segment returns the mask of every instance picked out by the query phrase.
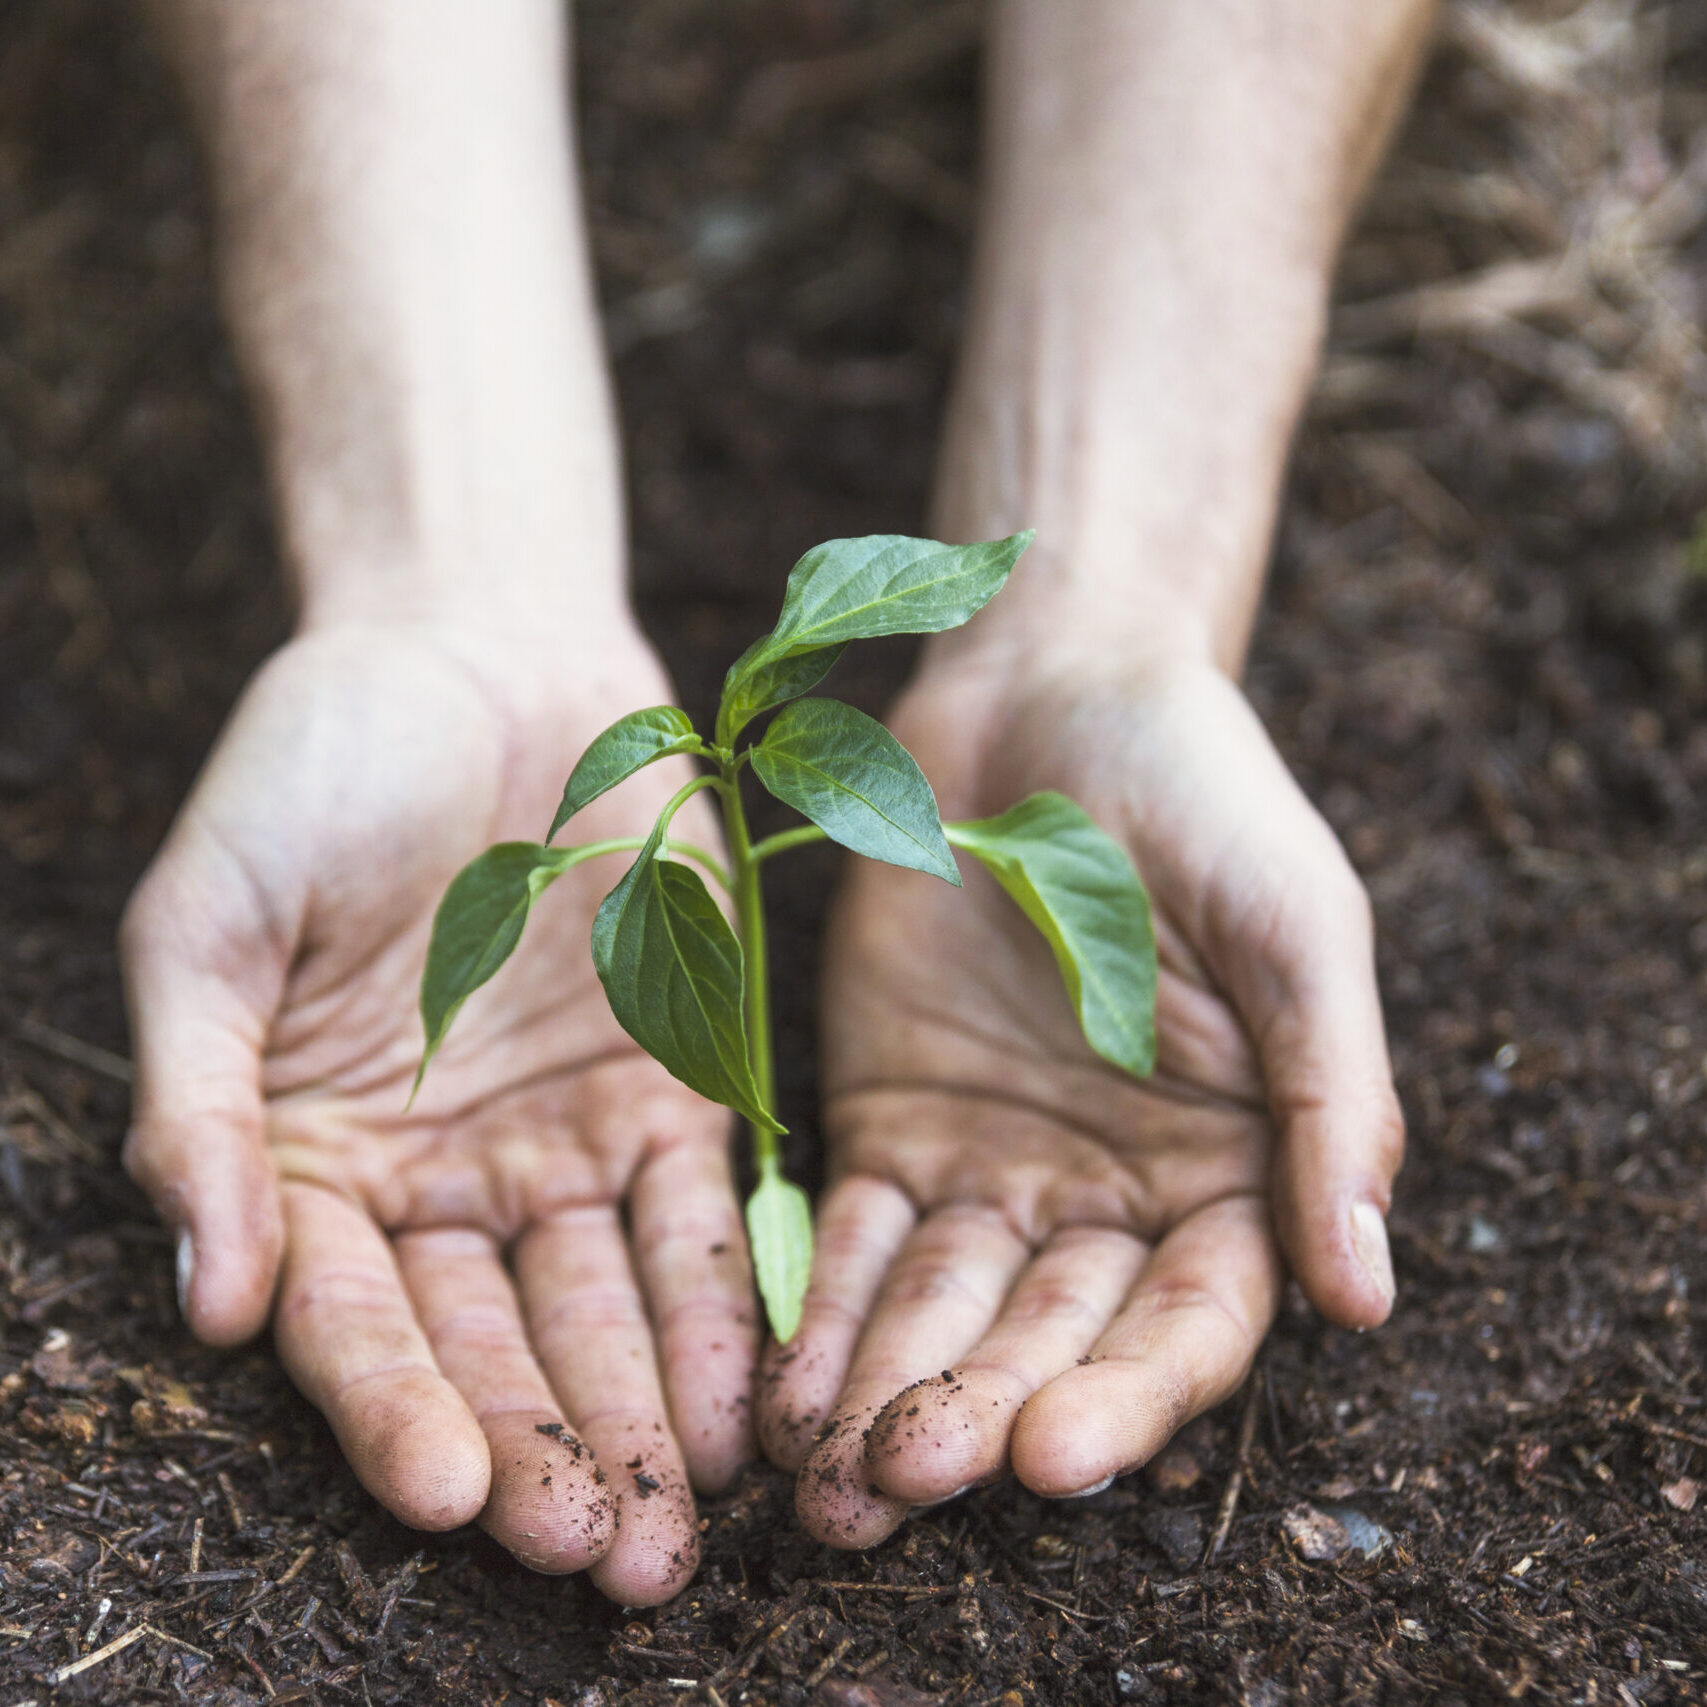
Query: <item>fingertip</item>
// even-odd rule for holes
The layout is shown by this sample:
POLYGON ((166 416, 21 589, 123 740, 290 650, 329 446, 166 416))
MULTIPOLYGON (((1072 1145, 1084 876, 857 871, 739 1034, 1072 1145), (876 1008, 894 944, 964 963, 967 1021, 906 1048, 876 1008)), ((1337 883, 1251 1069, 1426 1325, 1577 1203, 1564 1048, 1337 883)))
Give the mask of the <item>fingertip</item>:
POLYGON ((609 1552, 618 1532, 616 1499, 590 1450, 555 1418, 544 1412, 488 1419, 487 1435, 493 1468, 491 1493, 478 1519, 482 1528, 526 1566, 545 1574, 567 1574, 587 1569, 609 1552))
POLYGON ((912 1503, 892 1498, 858 1472, 849 1473, 845 1467, 809 1462, 796 1482, 796 1512, 804 1528, 816 1540, 836 1550, 859 1551, 879 1545, 897 1530, 912 1511, 912 1503))
POLYGON ((724 1492, 754 1455, 753 1388, 760 1341, 759 1317, 743 1222, 727 1156, 725 1111, 701 1107, 695 1112, 705 1134, 657 1150, 637 1176, 631 1201, 634 1250, 655 1335, 671 1423, 693 1488, 704 1493, 724 1492))
POLYGON ((1380 1205, 1368 1196, 1324 1207, 1306 1224, 1303 1237, 1289 1242, 1292 1265, 1308 1299, 1325 1317, 1337 1325, 1360 1330, 1378 1327, 1390 1318, 1396 1299, 1396 1285, 1386 1224, 1380 1205))
POLYGON ((1013 1409, 970 1372, 949 1385, 936 1376, 916 1383, 892 1399, 874 1420, 866 1440, 863 1462, 872 1481, 882 1493, 911 1505, 936 1504, 1002 1472, 1004 1442, 1013 1409))
POLYGON ((695 1575, 699 1562, 699 1539, 695 1504, 682 1470, 662 1454, 644 1458, 644 1468, 636 1474, 630 1467, 639 1460, 622 1458, 620 1447, 611 1472, 618 1530, 610 1549, 590 1568, 590 1580, 603 1594, 622 1605, 640 1607, 663 1605, 682 1591, 695 1575))
POLYGON ((1358 1329, 1377 1327, 1389 1318, 1397 1295, 1385 1218, 1404 1148, 1403 1116, 1389 1082, 1340 1099, 1331 1107, 1302 1108, 1286 1123, 1277 1161, 1275 1192, 1277 1232, 1289 1265, 1312 1304, 1333 1324, 1358 1329))
POLYGON ((650 1560, 637 1568, 632 1562, 612 1563, 609 1555, 591 1568, 590 1578, 601 1593, 621 1606, 637 1608, 648 1608, 666 1604, 684 1590, 697 1572, 699 1560, 697 1541, 685 1541, 664 1560, 650 1560))
POLYGON ((261 1332, 270 1314, 282 1257, 285 1231, 271 1156, 244 1131, 185 1129, 175 1142, 154 1137, 146 1127, 137 1127, 127 1139, 123 1162, 134 1180, 145 1191, 168 1226, 174 1229, 174 1284, 180 1312, 192 1333, 204 1343, 225 1348, 242 1344, 261 1332))
POLYGON ((798 1475, 812 1452, 814 1440, 839 1387, 843 1364, 828 1367, 825 1355, 804 1343, 804 1333, 799 1331, 787 1345, 768 1339, 760 1360, 756 1389, 756 1431, 760 1447, 771 1464, 785 1473, 798 1475))
POLYGON ((753 1399, 757 1357, 757 1330, 750 1298, 731 1302, 729 1308, 708 1311, 696 1362, 690 1355, 678 1322, 667 1344, 666 1390, 671 1424, 691 1486, 699 1494, 716 1495, 727 1491, 757 1452, 753 1399))
POLYGON ((807 1532, 824 1544, 842 1550, 860 1550, 879 1544, 905 1521, 912 1503, 888 1495, 873 1479, 864 1462, 864 1448, 869 1437, 869 1424, 880 1407, 872 1406, 833 1417, 819 1436, 796 1481, 795 1510, 807 1532))
POLYGON ((1140 1390, 1130 1391, 1113 1408, 1097 1379, 1089 1378, 1093 1365, 1068 1372, 1034 1395, 1021 1409, 1010 1440, 1010 1465, 1017 1480, 1031 1492, 1046 1498, 1069 1498, 1085 1494, 1114 1475, 1139 1466, 1158 1450, 1172 1432, 1173 1417, 1165 1401, 1140 1390))
POLYGON ((727 1490, 756 1455, 757 1445, 753 1411, 753 1397, 758 1349, 754 1314, 750 1294, 707 1312, 696 1357, 690 1356, 678 1322, 666 1346, 666 1388, 671 1422, 692 1487, 701 1494, 717 1495, 727 1490))
POLYGON ((1396 1299, 1396 1283, 1384 1213, 1390 1198, 1390 1172, 1369 1172, 1348 1142, 1334 1143, 1296 1129, 1289 1131, 1279 1159, 1276 1182, 1276 1231, 1288 1264, 1311 1304, 1332 1324, 1355 1329, 1375 1328, 1388 1320, 1396 1299))
POLYGON ((681 1441, 683 1456, 691 1486, 698 1495, 717 1497, 730 1491, 744 1470, 753 1462, 756 1450, 749 1416, 739 1435, 713 1440, 681 1441))
POLYGON ((861 1337, 885 1276, 918 1219, 910 1199, 891 1182, 853 1174, 829 1188, 817 1211, 813 1269, 798 1328, 787 1344, 768 1340, 761 1356, 755 1400, 759 1441, 769 1461, 787 1473, 799 1474, 812 1455, 816 1436, 834 1411, 861 1337))
POLYGON ((426 1531, 447 1531, 475 1521, 489 1502, 493 1466, 484 1433, 474 1415, 442 1378, 427 1370, 401 1370, 373 1378, 377 1390, 366 1397, 344 1394, 333 1422, 339 1442, 365 1488, 407 1526, 426 1531))
POLYGON ((176 1282, 180 1308, 192 1333, 205 1344, 231 1348, 251 1340, 263 1330, 270 1315, 282 1257, 283 1227, 276 1200, 270 1199, 254 1206, 248 1231, 233 1236, 223 1227, 199 1236, 194 1221, 180 1232, 175 1256, 176 1282))

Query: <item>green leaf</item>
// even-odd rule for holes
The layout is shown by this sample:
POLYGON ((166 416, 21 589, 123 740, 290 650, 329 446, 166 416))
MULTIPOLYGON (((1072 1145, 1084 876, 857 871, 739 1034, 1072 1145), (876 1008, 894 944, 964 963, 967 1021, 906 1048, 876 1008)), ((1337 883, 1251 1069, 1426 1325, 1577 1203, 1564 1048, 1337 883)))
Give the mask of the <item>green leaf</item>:
POLYGON ((548 843, 579 810, 639 770, 665 756, 701 751, 702 744, 685 712, 675 706, 659 706, 632 712, 602 731, 584 751, 568 779, 561 802, 546 839, 548 843))
POLYGON ((1000 540, 960 546, 888 534, 830 541, 808 550, 791 571, 776 629, 749 647, 728 673, 718 723, 719 741, 728 746, 747 719, 814 686, 834 661, 798 684, 784 672, 775 677, 776 686, 763 685, 765 673, 824 649, 858 639, 905 633, 934 633, 963 624, 998 591, 1034 535, 1029 531, 1000 540))
POLYGON ((770 793, 802 813, 834 840, 866 857, 933 874, 959 887, 958 871, 943 832, 931 787, 911 755, 878 721, 837 700, 816 698, 796 701, 781 712, 752 751, 752 769, 770 793))
POLYGON ((463 868, 451 882, 435 916, 420 993, 420 1009, 426 1033, 426 1046, 415 1082, 415 1090, 467 996, 491 978, 517 946, 534 899, 577 860, 578 849, 553 849, 537 844, 515 842, 491 847, 463 868))
POLYGON ((656 828, 630 870, 600 906, 591 932, 594 963, 612 1010, 622 1027, 673 1075, 703 1095, 735 1110, 764 1131, 784 1130, 764 1105, 753 1077, 743 1017, 744 966, 740 942, 696 872, 679 862, 657 857, 663 835, 656 828))
POLYGON ((813 1234, 810 1201, 803 1190, 773 1168, 765 1170, 746 1206, 746 1219, 756 1279, 775 1337, 786 1344, 798 1329, 812 1264, 813 1234))
POLYGON ((761 713, 810 691, 827 675, 846 648, 840 643, 765 662, 756 660, 772 638, 767 635, 752 644, 728 670, 716 724, 716 740, 725 747, 730 747, 746 724, 761 713))
POLYGON ((1156 955, 1148 896, 1124 849, 1097 826, 1082 808, 1060 793, 1044 792, 1033 795, 996 817, 944 826, 949 843, 976 856, 1045 936, 1055 956, 1087 1041, 1099 1055, 1138 1076, 1150 1074, 1155 1064, 1156 955))
POLYGON ((790 574, 779 619, 770 639, 770 656, 793 655, 809 648, 886 635, 934 633, 963 624, 997 592, 1034 535, 1029 531, 1000 540, 955 546, 930 540, 881 535, 825 542, 804 554, 790 574))

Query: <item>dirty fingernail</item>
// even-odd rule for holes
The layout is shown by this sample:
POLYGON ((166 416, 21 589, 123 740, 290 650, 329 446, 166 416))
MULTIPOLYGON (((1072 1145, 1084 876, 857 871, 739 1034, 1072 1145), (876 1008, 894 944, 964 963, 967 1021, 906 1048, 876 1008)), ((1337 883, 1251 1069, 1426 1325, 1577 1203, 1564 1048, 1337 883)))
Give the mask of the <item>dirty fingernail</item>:
POLYGON ((1111 1486, 1115 1478, 1115 1474, 1111 1473, 1094 1483, 1057 1497, 1065 1499, 1080 1499, 1089 1497, 1104 1491, 1111 1486))
POLYGON ((920 1512, 930 1510, 961 1497, 980 1484, 976 1481, 969 1481, 937 1499, 923 1502, 912 1507, 911 1512, 920 1512))
POLYGON ((179 1235, 176 1248, 175 1275, 177 1299, 181 1314, 187 1319, 189 1312, 189 1302, 194 1270, 194 1248, 191 1234, 186 1230, 179 1235))
POLYGON ((1396 1289, 1389 1247, 1383 1218, 1374 1203, 1363 1201, 1353 1207, 1350 1218, 1352 1244, 1359 1259, 1388 1304, 1395 1300, 1396 1289))

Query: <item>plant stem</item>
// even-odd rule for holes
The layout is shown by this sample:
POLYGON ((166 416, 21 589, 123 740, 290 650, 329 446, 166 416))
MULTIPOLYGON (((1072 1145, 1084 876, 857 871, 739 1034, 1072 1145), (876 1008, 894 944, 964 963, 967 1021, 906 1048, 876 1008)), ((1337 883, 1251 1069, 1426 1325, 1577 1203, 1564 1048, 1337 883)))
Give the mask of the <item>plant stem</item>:
MULTIPOLYGON (((733 892, 733 879, 730 873, 712 853, 694 843, 667 838, 662 847, 666 854, 691 860, 703 867, 726 891, 733 892)), ((649 837, 629 836, 580 845, 563 851, 574 856, 565 869, 589 859, 617 852, 635 852, 645 845, 649 837)))
MULTIPOLYGON (((738 761, 722 762, 723 786, 720 791, 734 882, 732 888, 744 961, 744 1014, 751 1067, 763 1108, 775 1111, 775 1084, 769 999, 768 962, 759 861, 749 833, 738 784, 738 761)), ((780 1168, 780 1150, 776 1134, 752 1127, 755 1162, 761 1177, 780 1168)))
POLYGON ((788 851, 796 847, 828 839, 825 831, 813 824, 804 824, 789 830, 776 833, 762 840, 752 848, 752 857, 755 863, 762 863, 776 854, 788 851))

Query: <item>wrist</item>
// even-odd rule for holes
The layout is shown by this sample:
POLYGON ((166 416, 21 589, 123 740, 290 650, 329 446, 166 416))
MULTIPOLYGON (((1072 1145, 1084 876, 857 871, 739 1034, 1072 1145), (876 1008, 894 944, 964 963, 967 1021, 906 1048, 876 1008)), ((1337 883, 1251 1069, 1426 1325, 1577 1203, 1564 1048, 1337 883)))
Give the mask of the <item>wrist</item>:
POLYGON ((350 627, 430 630, 510 641, 525 649, 583 657, 603 646, 645 645, 629 600, 622 572, 623 546, 620 536, 602 543, 586 538, 586 530, 567 524, 551 547, 533 547, 499 536, 489 542, 472 533, 438 548, 382 543, 365 551, 308 559, 293 553, 292 578, 297 590, 297 631, 303 633, 350 627))
MULTIPOLYGON (((985 646, 929 649, 889 715, 889 725, 926 769, 946 816, 974 816, 1012 803, 1001 787, 989 794, 991 778, 1007 778, 1039 745, 1055 754, 1060 736, 1088 757, 1101 749, 1109 717, 1118 726, 1136 707, 1165 705, 1193 695, 1206 682, 1219 692, 1239 691, 1235 680, 1201 644, 1163 645, 1159 642, 1127 651, 1110 647, 1039 645, 1028 647, 985 646)), ((1038 779, 1034 776, 1027 787, 1060 787, 1073 794, 1082 784, 1063 777, 1038 779)))
MULTIPOLYGON (((1146 554, 1138 552, 1100 558, 1049 545, 1040 533, 997 598, 965 626, 930 638, 921 653, 918 675, 921 680, 979 676, 996 683, 1142 675, 1181 662, 1210 665, 1236 677, 1242 667, 1260 576, 1251 576, 1236 598, 1214 599, 1186 594, 1167 579, 1148 576, 1146 554)), ((947 529, 947 537, 993 537, 1014 529, 1004 526, 970 531, 947 529)))
POLYGON ((554 718, 570 707, 577 716, 611 707, 611 716, 676 697, 662 663, 628 606, 575 605, 558 599, 539 605, 478 602, 418 584, 393 599, 367 598, 366 591, 380 589, 380 580, 348 575, 337 579, 338 596, 302 608, 293 639, 359 660, 381 653, 410 655, 454 669, 476 682, 491 705, 526 722, 554 718))
POLYGON ((1283 357, 1271 339, 1267 368, 1246 364, 1240 395, 1222 394, 1206 375, 1193 391, 1177 371, 1178 353, 1136 352, 1124 368, 1144 381, 1117 384, 1072 362, 1055 367, 1032 351, 973 350, 961 376, 949 417, 933 512, 933 528, 941 538, 996 538, 1030 526, 1038 534, 1001 595, 963 630, 939 642, 941 652, 1044 652, 1093 664, 1103 658, 1191 655, 1212 660, 1231 676, 1242 668, 1261 592, 1291 436, 1313 364, 1320 292, 1299 288, 1283 357))

